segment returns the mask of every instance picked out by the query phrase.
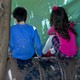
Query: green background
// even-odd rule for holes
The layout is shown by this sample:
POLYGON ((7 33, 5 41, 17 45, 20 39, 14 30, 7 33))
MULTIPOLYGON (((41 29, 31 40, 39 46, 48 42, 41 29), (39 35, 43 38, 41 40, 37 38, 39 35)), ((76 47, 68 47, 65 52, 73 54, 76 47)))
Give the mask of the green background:
MULTIPOLYGON (((75 29, 77 33, 77 39, 76 39, 78 47, 78 51, 77 55, 80 60, 80 0, 12 0, 12 10, 10 11, 13 11, 15 7, 21 6, 26 8, 28 12, 28 17, 26 22, 31 25, 35 26, 37 29, 41 39, 42 44, 44 45, 48 37, 47 33, 46 35, 48 28, 49 30, 50 25, 49 27, 49 20, 50 14, 52 7, 53 6, 57 5, 55 6, 60 6, 64 7, 68 15, 69 19, 69 20, 73 21, 75 25, 75 29)), ((11 25, 14 24, 14 20, 12 16, 11 17, 11 25)))

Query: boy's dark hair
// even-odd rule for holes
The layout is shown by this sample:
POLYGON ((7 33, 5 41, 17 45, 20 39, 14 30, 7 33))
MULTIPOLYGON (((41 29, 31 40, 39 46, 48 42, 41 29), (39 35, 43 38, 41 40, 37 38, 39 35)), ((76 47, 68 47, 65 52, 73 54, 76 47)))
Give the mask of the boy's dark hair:
POLYGON ((69 37, 68 29, 70 29, 70 31, 74 33, 75 34, 76 34, 75 30, 71 27, 69 23, 71 22, 68 21, 68 17, 66 12, 64 8, 60 7, 56 7, 58 8, 56 10, 52 10, 50 18, 50 25, 55 27, 53 28, 65 39, 70 40, 70 35, 69 37))
POLYGON ((16 7, 18 8, 15 8, 13 12, 13 16, 18 22, 22 21, 26 21, 27 15, 27 10, 25 8, 21 7, 16 7))

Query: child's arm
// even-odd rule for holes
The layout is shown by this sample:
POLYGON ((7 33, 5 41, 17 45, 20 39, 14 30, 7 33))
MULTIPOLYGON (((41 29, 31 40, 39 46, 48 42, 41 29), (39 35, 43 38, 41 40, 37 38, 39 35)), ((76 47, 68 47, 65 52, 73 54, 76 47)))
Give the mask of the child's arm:
POLYGON ((53 45, 52 44, 52 39, 54 36, 55 35, 51 35, 46 42, 46 43, 42 51, 43 54, 46 54, 50 49, 51 51, 51 52, 56 53, 52 51, 53 49, 51 49, 53 45))
POLYGON ((34 40, 36 51, 36 53, 38 57, 42 56, 42 46, 39 35, 38 34, 37 29, 35 29, 34 34, 34 40))

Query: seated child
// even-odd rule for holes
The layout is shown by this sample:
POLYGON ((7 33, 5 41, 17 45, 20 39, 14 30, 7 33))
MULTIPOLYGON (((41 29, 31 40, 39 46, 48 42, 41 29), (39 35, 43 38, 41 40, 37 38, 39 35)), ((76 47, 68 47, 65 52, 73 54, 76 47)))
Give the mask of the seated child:
MULTIPOLYGON (((67 58, 75 56, 78 50, 76 43, 76 33, 71 22, 69 20, 68 22, 68 17, 64 9, 65 8, 54 6, 52 9, 51 15, 50 18, 50 23, 51 29, 49 29, 48 34, 50 34, 51 35, 53 31, 54 34, 54 31, 56 36, 53 37, 52 40, 51 40, 56 53, 62 57, 66 57, 67 58)), ((44 51, 44 49, 42 50, 44 51)), ((42 53, 44 54, 44 52, 42 53)))

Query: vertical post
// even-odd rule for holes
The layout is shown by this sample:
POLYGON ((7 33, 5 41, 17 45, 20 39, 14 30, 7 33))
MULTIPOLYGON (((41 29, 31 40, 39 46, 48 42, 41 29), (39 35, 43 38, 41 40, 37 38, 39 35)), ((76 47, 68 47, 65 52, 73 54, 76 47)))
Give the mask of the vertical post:
POLYGON ((8 47, 9 33, 10 19, 11 14, 10 16, 11 6, 11 0, 0 0, 0 80, 5 80, 6 72, 6 65, 7 67, 6 63, 7 65, 7 59, 8 47))

